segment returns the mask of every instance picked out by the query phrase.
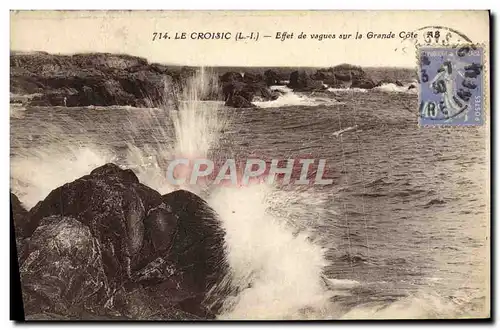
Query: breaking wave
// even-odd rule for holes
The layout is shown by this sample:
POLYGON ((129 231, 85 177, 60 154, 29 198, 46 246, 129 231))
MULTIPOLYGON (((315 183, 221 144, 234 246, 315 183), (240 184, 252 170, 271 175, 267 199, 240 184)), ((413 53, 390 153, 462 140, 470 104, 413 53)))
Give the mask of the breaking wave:
POLYGON ((327 91, 337 93, 365 93, 373 91, 383 92, 390 93, 397 93, 418 94, 418 84, 414 83, 401 86, 399 86, 393 83, 387 83, 389 84, 384 84, 380 86, 375 87, 371 90, 358 88, 328 88, 327 91))
POLYGON ((389 84, 384 84, 380 86, 373 88, 373 90, 382 91, 380 92, 396 93, 400 93, 417 94, 418 92, 418 84, 411 84, 400 86, 397 85, 392 83, 387 83, 389 84), (414 86, 414 88, 409 88, 410 86, 414 86))
POLYGON ((332 92, 347 93, 365 93, 369 91, 367 89, 355 88, 333 88, 331 87, 327 89, 328 92, 332 92))
POLYGON ((271 90, 279 91, 281 94, 276 100, 270 101, 260 101, 252 102, 256 105, 261 108, 279 108, 293 106, 301 106, 312 107, 324 105, 332 105, 341 104, 341 103, 331 98, 321 96, 316 93, 312 92, 308 93, 299 93, 293 92, 293 90, 285 86, 271 86, 271 90))
POLYGON ((54 189, 68 182, 73 181, 82 176, 88 174, 95 168, 109 162, 113 162, 114 158, 112 153, 94 146, 76 147, 65 144, 54 144, 41 148, 18 151, 16 156, 11 159, 11 189, 18 197, 25 207, 29 209, 42 200, 54 189))

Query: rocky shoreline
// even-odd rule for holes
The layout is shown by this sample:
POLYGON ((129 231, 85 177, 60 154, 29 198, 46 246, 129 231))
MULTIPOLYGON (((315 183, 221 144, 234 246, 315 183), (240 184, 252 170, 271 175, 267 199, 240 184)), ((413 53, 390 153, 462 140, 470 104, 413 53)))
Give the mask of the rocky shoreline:
MULTIPOLYGON (((196 69, 187 67, 171 67, 155 63, 149 63, 146 59, 127 55, 100 53, 65 55, 54 55, 43 52, 25 53, 12 52, 10 56, 10 81, 11 103, 18 103, 28 106, 65 106, 70 107, 93 106, 118 106, 151 107, 165 103, 165 86, 171 86, 171 90, 182 90, 189 78, 195 74, 196 69)), ((313 92, 325 90, 329 88, 354 88, 371 89, 387 82, 402 86, 402 82, 396 79, 385 79, 377 80, 360 67, 347 64, 342 64, 329 68, 312 70, 276 69, 268 69, 261 73, 228 71, 224 72, 218 69, 218 88, 208 95, 206 99, 225 101, 226 106, 238 108, 256 107, 252 102, 274 100, 280 96, 279 92, 271 90, 269 86, 286 85, 295 92, 313 92)))
POLYGON ((25 210, 15 195, 11 193, 11 205, 15 230, 22 290, 26 319, 113 319, 158 320, 212 319, 218 313, 225 289, 222 285, 228 271, 224 247, 224 231, 214 211, 199 197, 183 189, 164 195, 142 184, 131 170, 123 170, 113 164, 107 164, 93 170, 90 174, 57 188, 30 210, 25 210))

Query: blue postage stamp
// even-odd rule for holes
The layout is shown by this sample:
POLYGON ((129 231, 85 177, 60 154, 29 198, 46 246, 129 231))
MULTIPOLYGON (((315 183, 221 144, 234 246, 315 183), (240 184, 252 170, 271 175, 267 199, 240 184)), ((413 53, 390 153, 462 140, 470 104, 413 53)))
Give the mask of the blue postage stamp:
POLYGON ((423 47, 418 50, 420 75, 419 108, 419 122, 420 126, 439 125, 468 126, 484 124, 484 91, 483 48, 478 46, 469 45, 460 47, 423 47))

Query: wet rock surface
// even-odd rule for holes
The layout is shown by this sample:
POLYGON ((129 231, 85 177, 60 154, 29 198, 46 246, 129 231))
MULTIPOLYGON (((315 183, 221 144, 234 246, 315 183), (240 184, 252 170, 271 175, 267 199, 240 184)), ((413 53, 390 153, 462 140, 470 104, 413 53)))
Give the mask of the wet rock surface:
MULTIPOLYGON (((123 170, 113 164, 107 164, 94 170, 90 174, 57 188, 28 212, 17 212, 25 217, 24 229, 16 235, 23 246, 18 252, 26 319, 101 319, 184 319, 213 318, 218 311, 215 302, 219 297, 207 293, 220 283, 227 272, 224 248, 224 232, 214 211, 197 195, 181 190, 163 196, 141 183, 131 170, 123 170)), ((18 208, 17 201, 13 197, 12 208, 18 208)))

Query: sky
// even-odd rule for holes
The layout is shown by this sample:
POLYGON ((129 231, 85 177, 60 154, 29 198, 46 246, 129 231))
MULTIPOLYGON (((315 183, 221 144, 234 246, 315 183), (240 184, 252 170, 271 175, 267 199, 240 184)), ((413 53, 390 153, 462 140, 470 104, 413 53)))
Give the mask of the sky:
MULTIPOLYGON (((284 11, 240 12, 212 11, 172 11, 168 12, 150 11, 20 11, 11 13, 11 34, 10 51, 45 51, 51 53, 70 54, 86 52, 99 52, 122 53, 143 57, 152 62, 167 64, 197 66, 296 66, 327 67, 342 63, 370 66, 416 67, 416 48, 411 39, 400 38, 425 26, 438 26, 457 30, 476 43, 489 44, 489 20, 487 11, 284 11), (190 39, 193 33, 197 36, 201 33, 231 33, 230 39, 208 40, 190 39), (259 40, 234 40, 238 32, 248 36, 253 33, 254 38, 259 32, 259 40), (394 34, 394 38, 386 39, 367 38, 369 31, 373 34, 394 34), (312 40, 311 34, 335 35, 336 39, 312 40), (278 33, 289 37, 292 32, 294 37, 282 40, 276 38, 278 33), (180 38, 184 32, 187 39, 175 39, 176 34, 180 38), (167 32, 168 38, 157 38, 167 32), (341 39, 340 35, 350 35, 347 39, 341 39), (303 31, 305 39, 297 38, 303 31), (356 34, 361 34, 363 39, 356 39, 356 34), (152 40, 155 32, 157 39, 152 40)), ((460 42, 459 38, 454 35, 452 39, 460 42)), ((416 40, 422 40, 423 35, 419 35, 416 40)))

